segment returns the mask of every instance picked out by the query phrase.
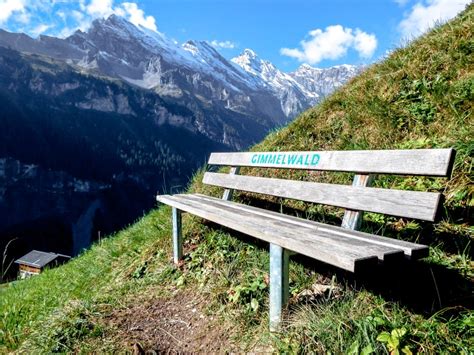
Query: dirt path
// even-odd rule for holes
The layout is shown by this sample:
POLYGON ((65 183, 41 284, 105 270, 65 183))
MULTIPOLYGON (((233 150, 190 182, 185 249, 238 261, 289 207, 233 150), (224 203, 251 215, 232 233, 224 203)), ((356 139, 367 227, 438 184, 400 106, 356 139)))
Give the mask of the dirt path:
POLYGON ((182 291, 177 291, 172 296, 163 298, 148 298, 136 301, 128 308, 116 310, 107 316, 105 320, 108 326, 112 326, 117 331, 116 338, 121 343, 120 348, 131 350, 138 354, 143 353, 199 353, 226 352, 236 350, 230 339, 230 329, 221 321, 210 315, 205 315, 206 299, 201 295, 191 295, 182 291))

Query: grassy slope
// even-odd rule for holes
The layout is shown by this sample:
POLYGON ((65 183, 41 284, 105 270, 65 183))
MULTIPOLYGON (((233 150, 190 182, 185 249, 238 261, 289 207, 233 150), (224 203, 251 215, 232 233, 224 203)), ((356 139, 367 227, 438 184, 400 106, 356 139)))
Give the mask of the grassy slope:
MULTIPOLYGON (((398 334, 399 348, 430 352, 467 351, 474 347, 474 316, 472 309, 473 264, 470 243, 472 239, 474 120, 474 6, 472 5, 458 18, 410 44, 407 48, 395 50, 385 61, 373 66, 318 106, 306 112, 286 128, 269 135, 255 150, 299 150, 452 147, 458 149, 453 177, 449 181, 423 178, 384 178, 376 181, 379 186, 440 191, 446 195, 445 211, 442 221, 433 227, 428 224, 366 214, 363 229, 393 237, 424 242, 431 246, 431 257, 415 265, 405 265, 396 270, 384 269, 374 271, 375 276, 358 278, 299 259, 291 263, 290 286, 292 295, 284 332, 281 336, 267 333, 268 256, 264 245, 234 237, 188 216, 184 221, 186 237, 186 260, 184 268, 174 269, 169 262, 169 209, 163 208, 151 213, 134 225, 97 245, 63 267, 48 271, 40 277, 0 287, 0 351, 20 349, 63 350, 113 350, 124 345, 117 341, 117 329, 104 321, 111 308, 130 307, 136 294, 153 290, 154 297, 164 297, 175 289, 195 290, 208 296, 210 312, 227 324, 231 320, 236 345, 244 349, 315 350, 340 352, 389 349, 388 343, 377 339, 377 335, 393 332, 391 341, 398 334), (332 290, 325 293, 310 292, 327 284, 332 290)), ((274 204, 291 212, 335 224, 340 222, 341 210, 321 207, 269 198, 261 203, 274 204)), ((249 173, 315 180, 350 182, 348 174, 311 174, 280 171, 254 171, 249 173)), ((219 190, 205 187, 199 183, 201 175, 197 173, 191 190, 218 195, 219 190)), ((236 197, 244 202, 253 200, 254 196, 240 194, 236 197)))

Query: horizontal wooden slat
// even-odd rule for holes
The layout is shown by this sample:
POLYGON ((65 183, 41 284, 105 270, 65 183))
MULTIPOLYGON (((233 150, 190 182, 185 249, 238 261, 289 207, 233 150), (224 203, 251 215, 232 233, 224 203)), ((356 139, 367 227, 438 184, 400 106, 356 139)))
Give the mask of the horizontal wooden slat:
POLYGON ((353 238, 349 238, 345 235, 341 233, 333 233, 330 229, 320 228, 315 228, 305 220, 297 218, 293 219, 289 216, 277 213, 273 214, 265 212, 271 212, 256 208, 251 210, 240 204, 227 201, 219 200, 196 194, 186 194, 179 197, 190 201, 191 200, 220 209, 224 209, 240 216, 247 216, 250 214, 257 217, 257 220, 263 220, 274 225, 283 223, 285 227, 297 232, 300 234, 307 234, 311 235, 313 243, 327 242, 328 241, 340 248, 352 251, 358 249, 369 255, 376 255, 382 262, 388 258, 398 258, 404 254, 402 250, 396 247, 374 243, 363 239, 353 238), (242 206, 243 208, 237 207, 242 206))
POLYGON ((412 150, 374 150, 330 151, 284 152, 252 152, 230 153, 211 153, 208 164, 213 165, 221 165, 278 168, 288 168, 297 169, 353 172, 363 174, 390 174, 436 176, 445 177, 450 175, 455 155, 454 149, 414 149, 412 150))
POLYGON ((245 191, 266 194, 281 197, 357 210, 373 212, 402 217, 431 221, 435 220, 440 197, 439 193, 398 190, 330 184, 247 176, 215 173, 206 172, 202 181, 206 184, 245 191))
POLYGON ((417 259, 426 257, 429 253, 429 248, 425 245, 380 236, 335 226, 329 225, 284 214, 230 201, 225 201, 201 194, 190 194, 188 198, 197 198, 208 201, 211 201, 217 204, 229 206, 234 209, 239 210, 244 210, 262 216, 281 220, 288 224, 299 226, 304 226, 313 229, 316 233, 320 231, 325 231, 335 235, 339 235, 347 238, 360 240, 370 244, 376 244, 385 246, 396 249, 402 250, 406 256, 412 259, 417 259))
MULTIPOLYGON (((317 235, 310 229, 286 224, 282 221, 267 218, 245 211, 236 211, 224 206, 218 206, 189 199, 186 195, 162 195, 157 197, 158 201, 237 231, 280 246, 284 248, 341 268, 353 272, 364 263, 372 263, 377 260, 377 255, 374 251, 367 248, 367 243, 338 237, 333 237, 329 234, 317 235)), ((402 252, 393 249, 389 250, 385 248, 388 254, 402 252)))

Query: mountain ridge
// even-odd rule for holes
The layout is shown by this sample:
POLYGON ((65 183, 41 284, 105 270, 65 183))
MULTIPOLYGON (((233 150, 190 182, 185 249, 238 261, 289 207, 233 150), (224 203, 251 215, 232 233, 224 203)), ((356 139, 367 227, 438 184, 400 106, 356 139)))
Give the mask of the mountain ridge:
MULTIPOLYGON (((297 80, 302 74, 295 76, 301 67, 293 73, 283 73, 268 61, 259 59, 252 50, 245 49, 240 56, 228 60, 206 41, 189 40, 181 45, 167 38, 164 34, 134 25, 121 17, 114 14, 107 18, 95 20, 87 32, 79 30, 64 39, 41 35, 36 40, 26 35, 0 31, 0 45, 7 46, 17 50, 46 55, 73 63, 86 70, 96 70, 103 74, 121 79, 146 89, 153 89, 160 95, 179 97, 184 96, 183 89, 192 92, 204 89, 192 85, 194 75, 199 72, 201 81, 205 81, 207 86, 214 86, 214 92, 202 96, 213 99, 213 104, 221 104, 231 110, 236 110, 242 113, 256 113, 272 117, 277 124, 284 124, 303 110, 315 104, 331 90, 314 91, 318 86, 305 87, 306 80, 297 80), (261 101, 253 102, 252 98, 255 91, 264 96, 263 100, 269 100, 269 96, 275 96, 281 103, 281 112, 264 110, 260 112, 257 108, 261 106, 261 101), (238 58, 253 53, 261 68, 265 69, 264 76, 240 64, 238 58), (215 94, 225 90, 227 95, 215 94), (242 104, 242 93, 246 102, 242 104), (124 48, 125 43, 131 48, 124 48), (174 75, 169 73, 174 70, 174 75)), ((363 67, 349 66, 337 66, 325 69, 312 68, 319 73, 336 73, 339 69, 343 71, 338 80, 333 80, 326 84, 334 90, 360 71, 363 67)))

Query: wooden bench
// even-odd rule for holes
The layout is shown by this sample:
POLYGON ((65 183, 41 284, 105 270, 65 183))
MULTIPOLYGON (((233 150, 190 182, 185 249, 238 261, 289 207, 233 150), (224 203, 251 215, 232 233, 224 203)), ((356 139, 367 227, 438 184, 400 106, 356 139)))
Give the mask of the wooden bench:
POLYGON ((356 231, 360 226, 363 210, 400 217, 435 221, 441 204, 441 193, 386 189, 369 187, 375 174, 416 175, 439 177, 449 177, 452 169, 455 153, 453 149, 419 149, 411 150, 337 151, 212 153, 208 165, 231 166, 230 174, 205 172, 203 183, 225 188, 222 199, 196 194, 158 195, 157 200, 172 207, 174 263, 178 263, 182 256, 181 213, 187 212, 234 230, 270 243, 270 329, 275 331, 279 327, 282 309, 288 298, 288 270, 289 252, 299 253, 323 262, 352 272, 375 263, 401 257, 416 259, 427 257, 429 250, 427 246, 356 231), (344 208, 345 212, 341 227, 316 222, 238 203, 231 201, 233 190, 238 190, 269 195, 344 208), (276 168, 347 172, 355 173, 352 186, 239 175, 239 167, 276 168))

